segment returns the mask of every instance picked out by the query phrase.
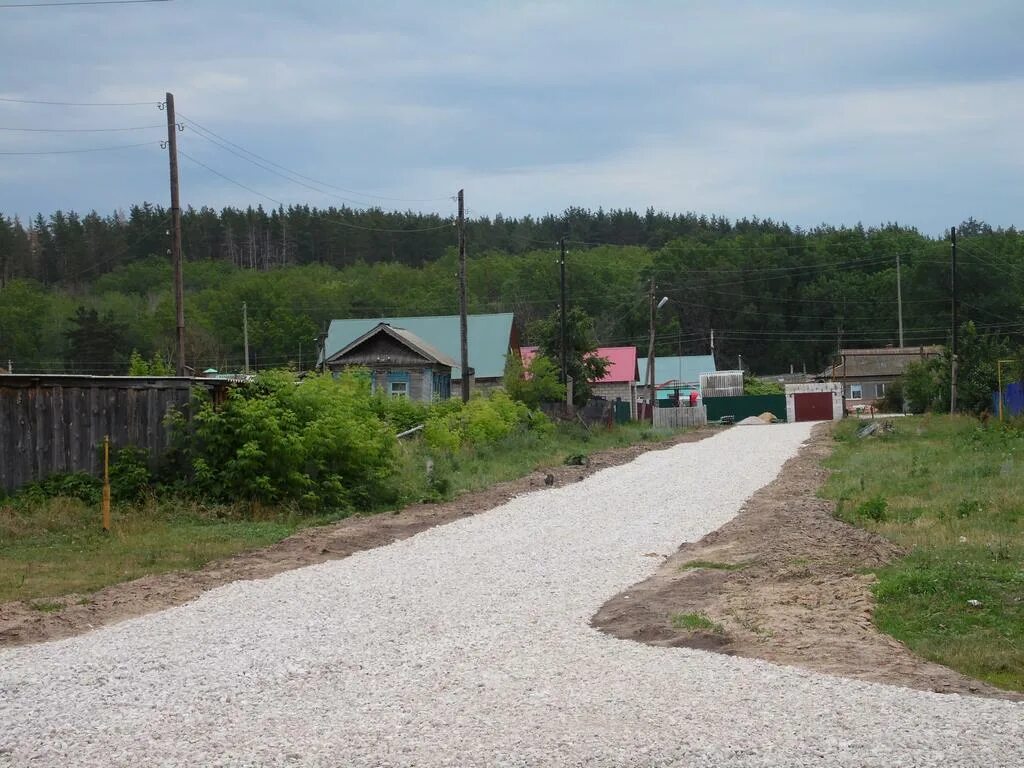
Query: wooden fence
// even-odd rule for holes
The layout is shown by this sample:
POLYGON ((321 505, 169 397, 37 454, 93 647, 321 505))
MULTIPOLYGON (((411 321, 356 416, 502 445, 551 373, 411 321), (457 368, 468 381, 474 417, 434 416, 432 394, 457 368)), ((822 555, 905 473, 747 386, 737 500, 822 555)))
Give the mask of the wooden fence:
POLYGON ((670 408, 660 407, 654 408, 654 419, 653 426, 658 427, 667 427, 676 428, 704 426, 707 422, 707 413, 704 405, 692 406, 683 406, 670 408))
POLYGON ((7 492, 55 473, 81 471, 96 475, 102 471, 99 447, 106 435, 110 436, 112 448, 131 446, 147 449, 154 457, 166 449, 170 438, 163 419, 172 408, 187 412, 193 380, 187 378, 0 375, 0 488, 7 492))

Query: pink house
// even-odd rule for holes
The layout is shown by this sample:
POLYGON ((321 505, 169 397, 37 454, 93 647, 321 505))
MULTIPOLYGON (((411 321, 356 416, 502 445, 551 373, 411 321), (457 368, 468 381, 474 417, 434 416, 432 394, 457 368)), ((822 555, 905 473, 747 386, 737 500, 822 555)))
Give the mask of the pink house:
MULTIPOLYGON (((604 358, 609 361, 606 375, 600 379, 591 383, 594 396, 613 401, 619 399, 630 404, 631 418, 636 418, 636 409, 637 401, 636 394, 639 375, 636 346, 626 347, 602 347, 597 349, 593 356, 604 358)), ((523 365, 528 366, 537 352, 537 347, 520 347, 523 365)))

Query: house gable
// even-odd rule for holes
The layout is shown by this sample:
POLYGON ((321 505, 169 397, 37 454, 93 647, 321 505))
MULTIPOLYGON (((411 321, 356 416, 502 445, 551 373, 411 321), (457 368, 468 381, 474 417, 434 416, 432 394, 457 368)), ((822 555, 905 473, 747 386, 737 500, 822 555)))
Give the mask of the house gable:
POLYGON ((455 362, 425 342, 414 334, 404 329, 392 327, 386 323, 379 323, 373 328, 351 342, 333 355, 328 358, 327 365, 333 368, 358 365, 374 368, 386 368, 436 366, 451 370, 455 362))
MULTIPOLYGON (((460 358, 460 331, 458 314, 448 316, 390 317, 371 319, 336 319, 330 323, 325 349, 328 362, 353 340, 383 322, 397 329, 406 329, 434 349, 453 360, 452 380, 460 380, 461 372, 458 362, 460 358)), ((500 380, 504 374, 507 354, 518 352, 518 336, 512 313, 470 315, 467 322, 469 363, 474 370, 476 379, 500 380)))

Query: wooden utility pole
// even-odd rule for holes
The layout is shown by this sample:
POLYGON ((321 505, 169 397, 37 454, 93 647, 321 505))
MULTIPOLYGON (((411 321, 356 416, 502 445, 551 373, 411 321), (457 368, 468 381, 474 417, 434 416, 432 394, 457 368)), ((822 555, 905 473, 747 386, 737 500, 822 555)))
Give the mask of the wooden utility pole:
POLYGON ((650 395, 651 413, 651 422, 654 423, 654 408, 656 404, 655 377, 655 284, 653 276, 650 281, 650 289, 649 296, 650 308, 649 331, 648 372, 648 382, 650 395))
POLYGON ((898 305, 898 334, 899 346, 902 350, 904 346, 904 334, 902 308, 901 277, 901 266, 900 255, 896 254, 897 297, 898 305))
POLYGON ((458 238, 459 274, 460 330, 460 338, 461 394, 463 402, 468 402, 470 398, 470 392, 468 342, 466 254, 465 233, 464 198, 464 190, 460 189, 458 193, 458 238))
POLYGON ((243 331, 244 353, 244 373, 248 375, 250 371, 249 364, 249 345, 248 330, 247 307, 247 303, 243 301, 243 331))
POLYGON ((950 413, 954 415, 957 411, 958 387, 958 322, 957 299, 957 264, 956 260, 957 254, 956 227, 951 227, 951 234, 951 305, 952 323, 951 354, 951 394, 950 413))
POLYGON ((565 385, 568 376, 567 359, 567 306, 566 287, 565 240, 563 236, 560 240, 560 352, 561 382, 565 385))
POLYGON ((185 338, 181 236, 181 217, 179 189, 178 160, 176 142, 176 133, 178 129, 175 118, 174 98, 172 93, 167 92, 165 105, 167 116, 167 127, 168 133, 167 146, 169 154, 171 205, 171 251, 173 270, 176 314, 177 363, 176 374, 180 377, 185 376, 185 338))

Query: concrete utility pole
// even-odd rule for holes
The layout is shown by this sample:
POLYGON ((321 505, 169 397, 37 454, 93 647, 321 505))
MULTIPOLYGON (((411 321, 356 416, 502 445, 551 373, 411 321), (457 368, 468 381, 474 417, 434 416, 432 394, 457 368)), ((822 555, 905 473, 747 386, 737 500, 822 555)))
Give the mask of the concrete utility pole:
POLYGON ((715 339, 714 330, 712 327, 710 330, 710 354, 714 360, 715 354, 715 339))
POLYGON ((957 411, 958 385, 958 321, 956 276, 957 278, 957 264, 956 260, 957 254, 956 227, 951 227, 951 298, 952 304, 951 308, 952 318, 951 361, 951 394, 950 413, 954 415, 957 411))
POLYGON ((566 267, 565 260, 566 254, 564 236, 560 241, 560 353, 561 383, 566 384, 568 375, 567 362, 567 328, 566 267))
POLYGON ((904 346, 904 337, 902 307, 901 278, 901 268, 900 255, 897 253, 896 260, 897 292, 898 308, 898 326, 899 346, 902 350, 904 346))
POLYGON ((176 374, 180 377, 185 376, 185 339, 181 231, 181 214, 179 192, 178 160, 176 142, 176 133, 179 128, 175 120, 174 98, 172 93, 167 92, 165 106, 168 133, 167 146, 169 154, 171 206, 171 251, 173 270, 176 316, 177 361, 176 374))
POLYGON ((248 330, 247 307, 247 303, 243 301, 243 329, 244 351, 244 373, 248 375, 250 371, 249 366, 249 345, 248 330))
POLYGON ((655 282, 653 276, 650 281, 649 298, 650 307, 649 330, 648 375, 648 381, 650 397, 651 411, 651 422, 654 423, 654 409, 656 402, 655 381, 655 310, 655 282))
POLYGON ((464 202, 464 190, 460 189, 458 193, 458 243, 459 265, 459 289, 460 311, 461 394, 463 402, 468 402, 470 398, 469 363, 468 346, 467 289, 465 231, 464 202))

